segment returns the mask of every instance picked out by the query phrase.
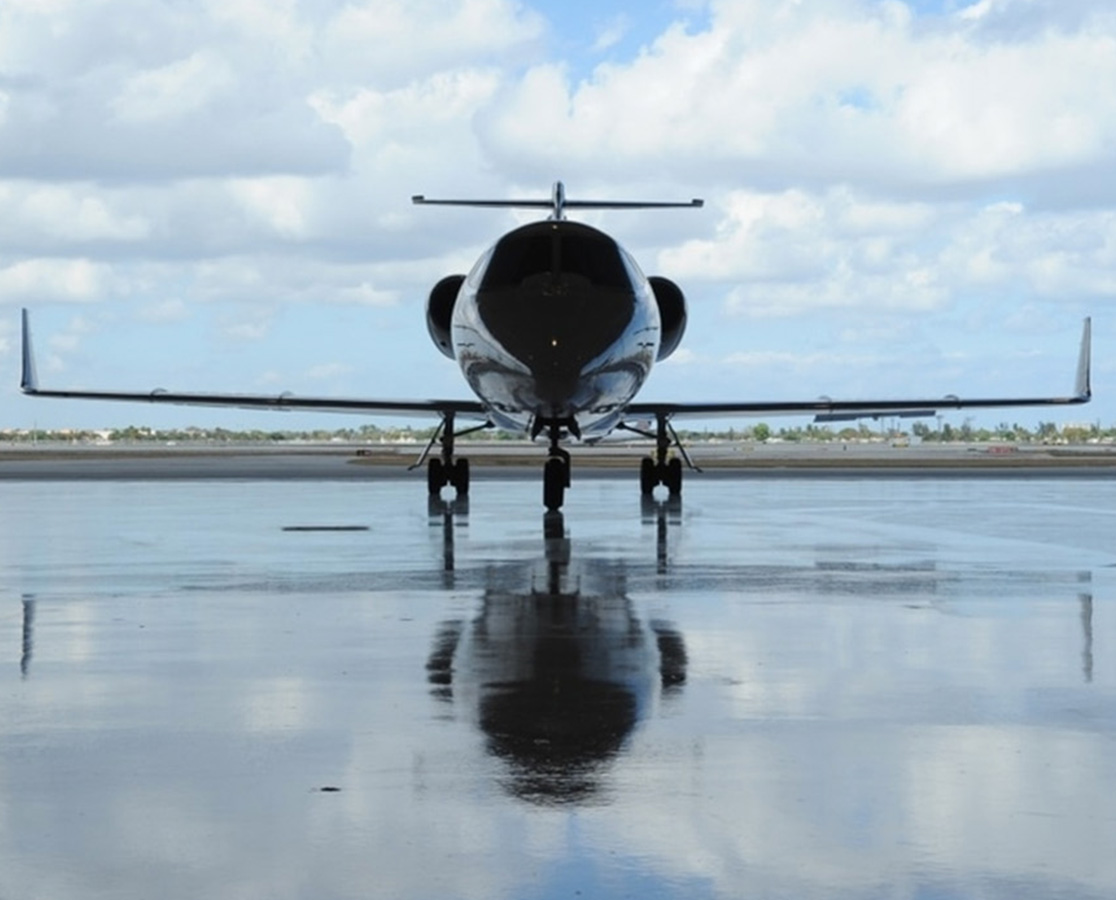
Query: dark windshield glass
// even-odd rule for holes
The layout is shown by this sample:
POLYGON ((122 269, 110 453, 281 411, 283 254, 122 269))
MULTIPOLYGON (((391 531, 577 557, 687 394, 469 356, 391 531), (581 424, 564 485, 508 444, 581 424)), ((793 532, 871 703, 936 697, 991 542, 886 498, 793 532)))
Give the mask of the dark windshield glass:
POLYGON ((556 272, 584 277, 594 285, 617 289, 630 288, 630 280, 616 243, 606 235, 589 227, 572 223, 547 223, 527 226, 505 236, 496 246, 482 283, 484 289, 515 287, 533 276, 556 272))

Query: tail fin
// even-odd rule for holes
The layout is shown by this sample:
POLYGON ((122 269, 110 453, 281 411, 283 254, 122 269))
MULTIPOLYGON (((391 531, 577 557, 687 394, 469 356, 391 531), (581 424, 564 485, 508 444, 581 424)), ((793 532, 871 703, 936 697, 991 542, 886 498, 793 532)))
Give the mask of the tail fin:
POLYGON ((551 198, 534 200, 519 199, 499 200, 439 199, 429 199, 422 195, 412 196, 412 202, 417 205, 443 205, 500 208, 526 208, 551 209, 550 218, 554 220, 564 220, 566 209, 636 209, 659 208, 701 208, 705 201, 696 198, 687 202, 625 201, 590 200, 567 200, 563 182, 557 181, 553 185, 551 198))

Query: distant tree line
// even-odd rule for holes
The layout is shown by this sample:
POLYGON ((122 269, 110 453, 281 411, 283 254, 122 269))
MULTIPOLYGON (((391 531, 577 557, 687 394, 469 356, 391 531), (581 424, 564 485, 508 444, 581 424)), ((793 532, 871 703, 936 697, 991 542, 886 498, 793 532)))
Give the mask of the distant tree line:
MULTIPOLYGON (((717 442, 872 442, 902 440, 949 443, 1027 443, 1072 444, 1116 442, 1116 426, 1103 428, 1098 424, 1059 424, 1041 421, 1034 429, 1015 423, 1001 423, 994 428, 974 427, 968 419, 959 426, 941 422, 888 419, 872 422, 865 420, 840 427, 814 424, 775 428, 763 421, 746 427, 721 430, 681 430, 680 436, 686 443, 717 442)), ((435 428, 389 427, 367 424, 351 428, 303 430, 236 430, 221 428, 156 429, 143 426, 95 430, 0 430, 0 442, 20 444, 46 442, 85 444, 215 444, 238 443, 265 444, 300 443, 418 443, 430 440, 435 428)), ((521 440, 521 435, 495 430, 486 430, 466 436, 463 440, 521 440)))

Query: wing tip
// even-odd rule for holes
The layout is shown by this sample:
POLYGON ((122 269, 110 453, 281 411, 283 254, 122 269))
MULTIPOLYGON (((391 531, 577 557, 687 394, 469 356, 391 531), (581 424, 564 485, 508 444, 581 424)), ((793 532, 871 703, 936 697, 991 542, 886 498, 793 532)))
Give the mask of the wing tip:
POLYGON ((1074 392, 1076 398, 1082 402, 1086 402, 1092 397, 1091 384, 1091 317, 1086 317, 1084 320, 1075 381, 1074 392))
POLYGON ((38 382, 34 360, 30 329, 29 312, 26 308, 22 308, 22 366, 20 387, 22 392, 26 394, 34 394, 38 392, 38 382))

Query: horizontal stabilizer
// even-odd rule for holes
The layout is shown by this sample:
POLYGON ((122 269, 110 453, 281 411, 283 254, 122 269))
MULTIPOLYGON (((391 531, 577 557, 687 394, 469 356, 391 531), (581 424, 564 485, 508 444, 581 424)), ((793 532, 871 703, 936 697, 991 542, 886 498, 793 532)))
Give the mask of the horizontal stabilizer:
POLYGON ((412 196, 412 202, 417 205, 434 205, 480 207, 485 208, 506 208, 551 209, 550 219, 560 220, 565 218, 565 209, 606 209, 610 210, 666 208, 701 208, 705 201, 696 198, 686 202, 586 200, 568 200, 565 195, 564 183, 559 181, 554 184, 551 199, 508 199, 496 200, 474 199, 429 199, 422 195, 412 196))

